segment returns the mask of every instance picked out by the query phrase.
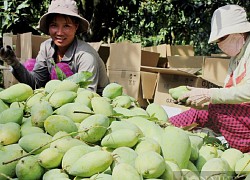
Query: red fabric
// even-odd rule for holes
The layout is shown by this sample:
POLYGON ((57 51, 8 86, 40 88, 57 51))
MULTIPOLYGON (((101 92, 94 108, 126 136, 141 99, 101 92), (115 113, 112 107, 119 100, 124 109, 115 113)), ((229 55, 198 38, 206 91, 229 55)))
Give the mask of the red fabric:
MULTIPOLYGON (((244 65, 244 72, 242 72, 242 74, 237 77, 236 80, 236 84, 239 84, 241 81, 246 75, 246 62, 244 65)), ((229 80, 228 81, 225 86, 225 87, 229 88, 227 87, 232 87, 233 85, 233 77, 232 79, 233 75, 233 72, 230 76, 229 80)))
POLYGON ((202 127, 208 127, 216 132, 220 132, 225 138, 231 147, 238 149, 243 152, 250 152, 250 104, 219 104, 215 105, 211 104, 209 107, 208 111, 202 110, 191 109, 180 114, 170 118, 170 122, 174 125, 178 127, 190 125, 195 122, 199 124, 202 127))

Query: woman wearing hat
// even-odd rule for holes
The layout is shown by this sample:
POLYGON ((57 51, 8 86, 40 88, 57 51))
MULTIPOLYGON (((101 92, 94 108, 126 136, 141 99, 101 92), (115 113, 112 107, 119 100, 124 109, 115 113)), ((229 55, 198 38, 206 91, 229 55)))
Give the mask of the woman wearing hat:
POLYGON ((208 127, 224 136, 230 147, 236 148, 244 152, 250 152, 250 38, 249 34, 250 30, 250 24, 247 20, 247 16, 245 10, 241 7, 237 5, 227 5, 217 9, 213 14, 211 25, 211 33, 208 43, 216 43, 221 50, 228 55, 231 56, 228 70, 228 74, 225 80, 224 88, 213 88, 209 89, 189 87, 190 91, 183 95, 179 100, 180 101, 186 99, 186 103, 192 107, 191 109, 170 118, 170 121, 176 126, 186 126, 196 122, 202 127, 208 127), (208 109, 200 110, 206 106, 208 109))
POLYGON ((87 33, 89 29, 89 22, 78 14, 78 9, 75 0, 52 0, 47 13, 42 16, 39 22, 38 28, 44 33, 51 36, 51 38, 42 43, 32 71, 27 70, 24 65, 20 63, 15 54, 10 47, 2 48, 0 51, 0 57, 9 65, 13 68, 12 72, 16 79, 20 82, 28 84, 32 87, 35 88, 43 87, 50 79, 56 78, 54 66, 55 62, 67 76, 80 72, 85 71, 91 72, 93 75, 90 80, 92 83, 87 87, 97 93, 101 93, 103 89, 109 82, 104 63, 94 48, 84 41, 77 38, 76 35, 80 33, 87 33))

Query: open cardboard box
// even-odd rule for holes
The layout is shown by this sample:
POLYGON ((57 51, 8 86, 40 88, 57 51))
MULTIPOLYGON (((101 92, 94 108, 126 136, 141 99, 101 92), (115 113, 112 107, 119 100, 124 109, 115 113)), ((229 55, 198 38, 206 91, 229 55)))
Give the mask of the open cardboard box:
POLYGON ((224 85, 224 81, 226 77, 229 64, 229 57, 208 57, 206 58, 205 58, 202 69, 202 78, 219 86, 223 86, 224 85))

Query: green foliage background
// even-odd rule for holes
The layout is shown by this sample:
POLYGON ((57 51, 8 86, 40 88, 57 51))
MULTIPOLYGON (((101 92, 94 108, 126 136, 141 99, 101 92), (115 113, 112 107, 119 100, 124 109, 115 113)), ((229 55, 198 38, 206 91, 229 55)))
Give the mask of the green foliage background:
MULTIPOLYGON (((219 51, 216 46, 207 44, 210 31, 210 21, 214 10, 219 7, 228 4, 237 4, 245 7, 247 11, 250 4, 249 0, 208 0, 204 1, 200 0, 132 0, 128 1, 124 0, 76 0, 81 14, 91 23, 91 32, 85 37, 87 41, 121 42, 119 41, 129 40, 133 42, 141 42, 143 46, 149 46, 161 44, 189 44, 194 46, 196 55, 208 55, 219 51)), ((0 18, 1 16, 0 26, 1 38, 4 33, 12 32, 14 34, 28 32, 35 34, 41 34, 36 28, 39 19, 47 10, 50 0, 37 1, 37 0, 4 0, 0 2, 0 18)))

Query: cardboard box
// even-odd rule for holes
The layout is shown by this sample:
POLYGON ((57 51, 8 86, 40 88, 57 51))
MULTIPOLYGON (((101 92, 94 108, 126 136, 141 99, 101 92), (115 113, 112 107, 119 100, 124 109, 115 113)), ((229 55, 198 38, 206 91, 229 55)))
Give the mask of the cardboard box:
POLYGON ((24 62, 28 59, 32 58, 36 58, 40 49, 40 44, 51 37, 47 36, 32 35, 32 33, 30 32, 21 34, 17 35, 20 36, 20 43, 21 57, 20 57, 22 62, 24 62))
POLYGON ((202 78, 219 86, 223 86, 224 85, 224 81, 227 75, 228 68, 229 64, 229 58, 224 58, 222 57, 218 58, 212 57, 208 57, 204 59, 204 61, 202 69, 202 78))
POLYGON ((202 68, 203 62, 205 58, 204 56, 170 56, 166 57, 168 58, 168 67, 171 68, 202 68))
POLYGON ((141 66, 145 66, 156 67, 158 63, 160 55, 160 53, 153 52, 142 50, 141 51, 141 66))
POLYGON ((108 70, 108 74, 110 81, 111 82, 115 82, 123 86, 123 92, 128 95, 135 98, 136 100, 138 97, 139 92, 140 78, 140 73, 139 71, 135 71, 117 70, 108 70))
POLYGON ((110 46, 110 53, 109 58, 107 64, 107 68, 108 70, 123 71, 133 71, 138 72, 140 71, 141 61, 141 44, 139 43, 122 42, 120 43, 111 43, 110 46))

